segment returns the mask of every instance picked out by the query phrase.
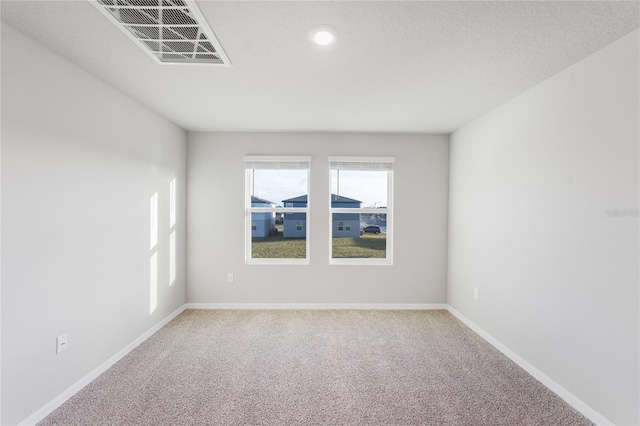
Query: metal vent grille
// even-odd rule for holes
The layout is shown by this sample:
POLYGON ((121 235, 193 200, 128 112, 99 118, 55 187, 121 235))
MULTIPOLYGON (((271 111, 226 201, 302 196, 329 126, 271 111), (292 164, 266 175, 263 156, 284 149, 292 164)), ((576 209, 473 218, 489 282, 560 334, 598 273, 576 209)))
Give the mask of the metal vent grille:
POLYGON ((232 65, 194 2, 190 0, 88 0, 100 11, 133 40, 147 53, 160 63, 187 64, 207 64, 227 66, 232 65))

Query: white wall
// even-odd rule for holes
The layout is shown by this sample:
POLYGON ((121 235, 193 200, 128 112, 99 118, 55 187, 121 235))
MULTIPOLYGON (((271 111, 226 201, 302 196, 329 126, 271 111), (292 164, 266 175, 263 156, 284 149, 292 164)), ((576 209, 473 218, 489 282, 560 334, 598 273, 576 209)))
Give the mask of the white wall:
POLYGON ((619 424, 639 424, 639 252, 638 248, 639 166, 639 103, 638 30, 528 91, 503 106, 452 134, 451 144, 448 298, 449 304, 609 420, 619 424), (626 217, 607 217, 607 210, 632 210, 626 217), (473 301, 473 287, 480 288, 479 301, 473 301))
POLYGON ((317 133, 188 133, 188 302, 208 303, 446 303, 446 267, 448 180, 448 135, 342 134, 317 133), (310 266, 288 266, 244 265, 244 175, 243 156, 249 154, 288 155, 312 155, 310 184, 312 196, 310 234, 310 266), (395 156, 394 175, 395 237, 393 266, 358 266, 328 265, 329 249, 329 166, 328 155, 395 156), (235 272, 235 283, 226 284, 226 272, 235 272))
POLYGON ((2 28, 2 387, 2 425, 16 424, 29 416, 183 304, 186 300, 184 252, 186 133, 3 23, 2 28), (150 197, 157 191, 159 195, 159 283, 157 308, 150 315, 150 197), (178 195, 177 260, 177 280, 170 288, 168 276, 169 251, 168 210, 169 180, 177 178, 178 195), (70 348, 59 355, 55 355, 55 337, 68 332, 70 348))

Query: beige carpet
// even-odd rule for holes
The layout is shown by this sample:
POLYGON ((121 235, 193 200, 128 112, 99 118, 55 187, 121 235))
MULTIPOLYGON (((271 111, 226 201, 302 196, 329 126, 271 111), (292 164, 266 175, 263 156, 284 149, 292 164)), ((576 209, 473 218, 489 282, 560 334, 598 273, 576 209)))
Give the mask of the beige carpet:
POLYGON ((187 310, 42 421, 43 425, 490 425, 592 425, 586 419, 446 311, 317 311, 187 310))

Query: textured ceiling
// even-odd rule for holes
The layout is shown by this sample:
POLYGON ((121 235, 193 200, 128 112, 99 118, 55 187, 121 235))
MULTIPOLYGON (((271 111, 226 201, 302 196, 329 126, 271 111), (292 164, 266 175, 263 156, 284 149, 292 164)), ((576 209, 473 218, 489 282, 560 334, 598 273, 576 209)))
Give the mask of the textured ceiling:
POLYGON ((1 2, 2 20, 187 130, 426 132, 451 132, 639 27, 639 2, 559 1, 468 2, 396 1, 360 2, 198 1, 198 5, 230 59, 233 67, 158 65, 86 1, 5 1, 1 2), (329 24, 339 30, 339 42, 328 49, 315 48, 309 41, 308 31, 318 24, 329 24))

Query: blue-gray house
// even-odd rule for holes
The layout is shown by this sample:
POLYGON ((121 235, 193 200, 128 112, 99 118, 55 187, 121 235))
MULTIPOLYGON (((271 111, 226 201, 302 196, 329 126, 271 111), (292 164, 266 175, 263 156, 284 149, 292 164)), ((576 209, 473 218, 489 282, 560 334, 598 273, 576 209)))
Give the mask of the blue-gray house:
MULTIPOLYGON (((306 235, 306 213, 288 213, 284 213, 283 224, 283 238, 304 238, 306 235)), ((307 195, 297 197, 281 201, 284 207, 307 208, 307 195)))
MULTIPOLYGON (((334 213, 332 219, 333 237, 360 237, 360 215, 357 213, 334 213)), ((306 213, 284 213, 284 223, 283 237, 288 238, 296 237, 301 238, 306 236, 306 213)), ((362 202, 357 200, 335 194, 331 194, 331 208, 360 208, 362 202)), ((294 207, 303 208, 307 207, 307 195, 305 195, 281 201, 285 207, 294 207)))
MULTIPOLYGON (((255 212, 251 214, 251 237, 268 237, 271 230, 275 229, 275 212, 265 212, 255 213, 255 212)), ((251 199, 251 207, 276 207, 276 204, 270 201, 262 199, 258 197, 252 196, 251 199)))

